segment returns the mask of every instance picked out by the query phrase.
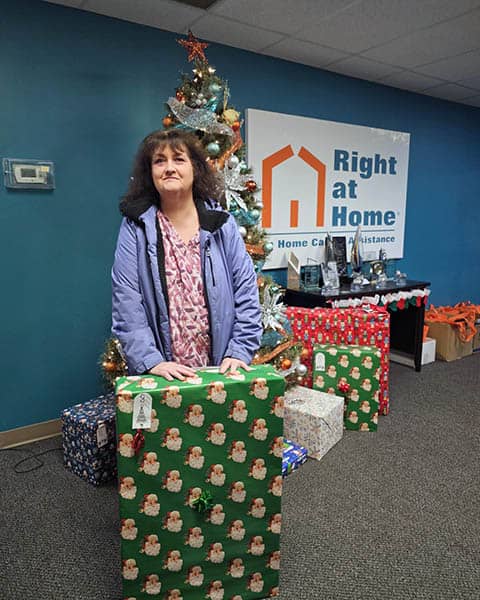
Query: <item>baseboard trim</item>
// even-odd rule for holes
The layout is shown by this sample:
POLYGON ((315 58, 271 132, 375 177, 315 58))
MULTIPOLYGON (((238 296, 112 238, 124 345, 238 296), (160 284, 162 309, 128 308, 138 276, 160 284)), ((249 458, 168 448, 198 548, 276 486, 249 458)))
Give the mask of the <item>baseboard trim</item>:
POLYGON ((409 355, 406 355, 398 351, 394 351, 390 350, 390 361, 408 366, 413 367, 415 367, 415 363, 413 357, 409 355))
POLYGON ((54 419, 52 420, 0 432, 0 448, 9 448, 37 441, 54 437, 61 435, 61 419, 54 419))

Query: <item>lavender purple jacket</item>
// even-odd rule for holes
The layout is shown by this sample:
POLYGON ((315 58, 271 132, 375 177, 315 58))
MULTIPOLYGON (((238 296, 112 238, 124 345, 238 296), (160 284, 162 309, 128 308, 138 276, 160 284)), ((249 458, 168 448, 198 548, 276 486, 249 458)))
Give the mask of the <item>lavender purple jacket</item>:
MULTIPOLYGON (((112 334, 119 339, 126 358, 130 374, 143 374, 160 362, 172 360, 168 307, 162 238, 156 215, 157 207, 148 202, 140 201, 135 205, 121 205, 124 217, 120 228, 112 271, 112 334)), ((261 317, 255 271, 233 217, 223 210, 210 209, 202 203, 197 203, 200 225, 200 242, 201 262, 205 293, 210 320, 211 350, 211 365, 219 365, 224 357, 234 357, 249 363, 258 348, 262 332, 261 317)))

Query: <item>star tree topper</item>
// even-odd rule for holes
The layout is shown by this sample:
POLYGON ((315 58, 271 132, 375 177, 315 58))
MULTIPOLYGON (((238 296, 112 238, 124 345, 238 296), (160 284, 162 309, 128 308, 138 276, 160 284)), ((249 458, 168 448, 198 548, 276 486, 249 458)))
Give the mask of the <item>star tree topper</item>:
POLYGON ((195 59, 198 59, 202 61, 206 61, 207 60, 205 56, 204 51, 208 46, 209 44, 199 41, 193 34, 191 30, 188 31, 188 39, 179 39, 176 41, 188 51, 188 61, 190 62, 195 59))

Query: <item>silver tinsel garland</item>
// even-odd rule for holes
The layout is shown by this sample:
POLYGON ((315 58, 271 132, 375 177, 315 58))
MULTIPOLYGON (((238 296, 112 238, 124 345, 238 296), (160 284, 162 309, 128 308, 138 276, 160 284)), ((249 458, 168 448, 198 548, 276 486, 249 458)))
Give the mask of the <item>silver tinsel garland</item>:
POLYGON ((218 134, 227 136, 233 139, 234 132, 228 125, 218 122, 216 114, 207 109, 199 108, 192 108, 172 97, 167 100, 167 104, 177 119, 183 124, 193 129, 203 131, 210 134, 218 134))
POLYGON ((277 330, 283 330, 283 325, 280 320, 283 316, 283 321, 286 317, 286 309, 284 305, 280 300, 282 292, 275 287, 275 291, 271 290, 272 286, 266 286, 263 295, 263 302, 261 307, 262 313, 262 321, 264 330, 272 329, 277 330))
POLYGON ((232 167, 228 166, 228 160, 223 169, 220 173, 223 178, 225 195, 227 207, 230 211, 230 206, 233 201, 236 202, 239 207, 248 212, 248 209, 244 200, 241 195, 241 192, 246 190, 245 183, 253 178, 250 174, 241 174, 241 165, 239 164, 232 167))

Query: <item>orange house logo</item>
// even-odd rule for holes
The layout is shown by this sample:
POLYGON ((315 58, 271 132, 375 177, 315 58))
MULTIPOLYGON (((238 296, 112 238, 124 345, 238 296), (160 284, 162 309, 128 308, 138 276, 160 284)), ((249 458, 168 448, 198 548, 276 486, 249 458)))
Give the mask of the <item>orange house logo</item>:
MULTIPOLYGON (((294 152, 290 144, 281 149, 262 160, 262 200, 263 204, 262 221, 262 226, 269 229, 272 225, 272 191, 273 169, 277 166, 294 156, 294 152)), ((297 155, 306 163, 317 172, 316 224, 317 227, 323 227, 325 218, 325 198, 326 176, 326 166, 305 148, 302 146, 297 155)), ((294 228, 298 227, 299 204, 299 199, 290 199, 290 227, 294 228)))

